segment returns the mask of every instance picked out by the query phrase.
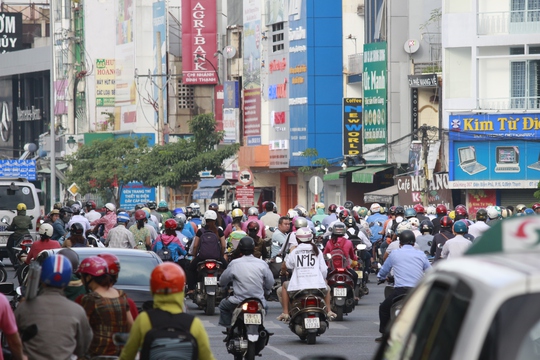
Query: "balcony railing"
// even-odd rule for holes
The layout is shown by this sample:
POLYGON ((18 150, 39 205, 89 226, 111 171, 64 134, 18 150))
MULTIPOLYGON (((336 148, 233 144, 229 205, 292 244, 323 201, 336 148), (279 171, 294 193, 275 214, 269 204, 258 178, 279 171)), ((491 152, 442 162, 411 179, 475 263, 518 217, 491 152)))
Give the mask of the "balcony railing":
POLYGON ((521 34, 536 33, 540 32, 540 10, 515 10, 517 11, 497 12, 492 12, 478 13, 478 26, 477 31, 478 35, 512 34, 521 34))
POLYGON ((535 97, 522 97, 500 98, 484 98, 478 99, 478 103, 479 109, 484 110, 540 110, 540 96, 535 97))
POLYGON ((351 75, 360 74, 362 73, 363 65, 363 53, 356 53, 358 54, 349 55, 348 60, 348 74, 351 75))

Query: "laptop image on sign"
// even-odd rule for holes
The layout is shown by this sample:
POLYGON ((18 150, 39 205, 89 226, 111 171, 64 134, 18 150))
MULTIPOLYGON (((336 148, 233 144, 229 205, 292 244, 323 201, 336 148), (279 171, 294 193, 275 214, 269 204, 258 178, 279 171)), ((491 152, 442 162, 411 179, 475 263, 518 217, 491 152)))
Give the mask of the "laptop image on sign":
POLYGON ((496 166, 494 171, 498 173, 513 173, 520 172, 519 159, 519 148, 516 146, 500 146, 496 148, 496 166))
POLYGON ((528 164, 528 168, 535 170, 540 171, 540 153, 539 151, 538 161, 529 165, 528 164))
POLYGON ((472 147, 468 147, 458 148, 459 161, 459 165, 463 171, 470 175, 476 174, 487 169, 487 167, 477 162, 476 157, 476 153, 475 148, 471 146, 472 147))

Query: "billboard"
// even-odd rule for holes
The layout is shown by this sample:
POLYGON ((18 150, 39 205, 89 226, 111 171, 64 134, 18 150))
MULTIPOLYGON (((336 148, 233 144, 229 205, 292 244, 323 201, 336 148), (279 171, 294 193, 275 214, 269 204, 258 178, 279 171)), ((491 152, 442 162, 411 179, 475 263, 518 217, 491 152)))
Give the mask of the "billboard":
POLYGON ((363 61, 364 63, 363 74, 364 96, 363 101, 363 121, 364 125, 363 134, 363 139, 364 157, 368 162, 375 163, 386 163, 387 125, 387 49, 387 42, 372 43, 364 44, 364 50, 363 61))
POLYGON ((213 56, 217 51, 217 25, 216 0, 182 0, 182 52, 183 58, 182 67, 183 83, 189 85, 214 84, 218 84, 217 59, 213 56))
POLYGON ((36 160, 0 160, 0 178, 24 178, 30 181, 37 181, 36 170, 36 160))
POLYGON ((22 49, 23 23, 22 18, 22 13, 14 13, 0 12, 0 54, 3 53, 15 51, 22 49))
POLYGON ((137 204, 144 204, 155 199, 155 188, 151 187, 145 187, 142 183, 138 182, 130 182, 122 186, 120 196, 120 208, 127 210, 133 210, 137 204))
POLYGON ((344 145, 343 155, 360 155, 362 152, 362 98, 343 98, 343 147, 344 145))
MULTIPOLYGON (((416 204, 423 203, 423 193, 426 185, 424 176, 414 175, 405 175, 403 176, 397 176, 395 180, 398 188, 399 204, 405 207, 412 207, 416 204)), ((452 196, 449 183, 448 173, 438 173, 433 175, 428 184, 428 204, 435 206, 442 204, 450 208, 452 203, 452 196)))

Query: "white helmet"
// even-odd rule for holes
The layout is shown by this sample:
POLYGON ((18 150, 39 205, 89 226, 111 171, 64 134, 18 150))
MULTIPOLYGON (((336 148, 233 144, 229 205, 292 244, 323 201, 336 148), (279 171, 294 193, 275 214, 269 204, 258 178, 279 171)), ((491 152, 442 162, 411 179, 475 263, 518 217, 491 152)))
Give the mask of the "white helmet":
POLYGON ((370 208, 371 214, 374 214, 379 212, 380 210, 380 205, 377 203, 373 203, 370 208))
POLYGON ((308 227, 302 227, 296 231, 296 238, 299 243, 307 243, 311 241, 313 237, 313 235, 311 231, 308 227))
POLYGON ((51 237, 53 234, 54 230, 52 225, 47 223, 44 223, 40 225, 39 231, 38 231, 40 235, 46 235, 47 237, 51 237))
POLYGON ((400 223, 405 219, 401 216, 397 216, 395 220, 398 225, 400 223))
POLYGON ((427 207, 426 212, 427 215, 435 215, 436 213, 436 208, 433 206, 431 205, 427 207))
POLYGON ((494 206, 491 206, 487 208, 487 212, 489 219, 497 219, 499 216, 499 214, 497 210, 494 206))
POLYGON ((297 211, 293 209, 289 209, 287 213, 287 215, 291 220, 298 216, 298 215, 297 211))
POLYGON ((409 223, 414 227, 419 228, 420 224, 420 222, 418 218, 414 217, 408 219, 409 223))
POLYGON ((399 223, 396 229, 396 234, 399 236, 403 230, 412 230, 412 227, 408 220, 403 220, 403 221, 399 223))
POLYGON ((259 215, 259 211, 258 211, 257 207, 253 207, 255 206, 248 208, 248 216, 257 216, 259 215))
POLYGON ((211 210, 207 210, 204 214, 204 219, 207 220, 217 220, 217 215, 215 211, 211 210))
POLYGON ((105 203, 105 208, 112 212, 115 212, 116 211, 116 207, 115 205, 111 203, 107 203, 106 205, 105 203))
POLYGON ((226 210, 225 205, 223 204, 219 204, 218 207, 218 212, 225 212, 226 210))

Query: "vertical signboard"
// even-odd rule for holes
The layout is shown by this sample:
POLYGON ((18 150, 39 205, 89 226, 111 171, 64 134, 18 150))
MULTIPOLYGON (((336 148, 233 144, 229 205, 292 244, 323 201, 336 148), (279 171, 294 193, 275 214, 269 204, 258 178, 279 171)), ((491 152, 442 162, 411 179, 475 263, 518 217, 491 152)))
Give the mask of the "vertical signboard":
POLYGON ((307 36, 307 1, 291 1, 289 5, 289 69, 289 108, 290 124, 289 128, 290 166, 302 166, 307 165, 308 159, 302 155, 303 151, 308 148, 308 85, 307 36))
POLYGON ((363 115, 364 128, 363 133, 363 139, 364 157, 368 162, 375 163, 385 163, 387 152, 385 146, 387 143, 387 80, 387 42, 378 42, 374 43, 364 44, 364 51, 363 60, 364 64, 363 75, 364 92, 363 115))
POLYGON ((418 88, 411 88, 411 126, 413 133, 413 140, 418 140, 418 134, 416 131, 419 127, 418 123, 419 117, 419 97, 418 88))
POLYGON ((96 59, 96 76, 95 74, 96 83, 95 87, 96 91, 96 107, 113 107, 115 103, 115 63, 114 59, 96 59))
POLYGON ((183 60, 182 65, 183 83, 189 85, 214 84, 218 84, 217 60, 214 56, 217 50, 217 25, 216 0, 182 0, 182 48, 183 60))
MULTIPOLYGON (((161 62, 161 74, 167 74, 166 54, 167 44, 166 19, 166 5, 164 1, 157 1, 153 3, 153 39, 154 49, 153 54, 158 54, 158 44, 161 56, 160 58, 161 62), (161 44, 157 43, 159 37, 161 44)), ((161 90, 158 86, 157 77, 154 82, 154 98, 157 102, 159 98, 159 92, 162 92, 163 124, 167 124, 167 85, 166 87, 167 80, 165 76, 162 77, 162 85, 161 90)), ((156 56, 154 56, 154 73, 159 76, 158 67, 156 61, 156 56)), ((155 115, 155 123, 159 122, 158 116, 160 116, 156 110, 155 115)))
POLYGON ((261 15, 260 6, 261 2, 257 0, 244 0, 243 7, 243 15, 244 29, 243 33, 244 47, 243 58, 244 72, 244 134, 247 146, 256 146, 261 144, 261 121, 260 117, 261 111, 261 100, 260 96, 261 90, 261 83, 260 79, 261 73, 261 50, 260 46, 261 34, 261 15))
POLYGON ((469 218, 476 218, 476 214, 478 210, 482 208, 486 209, 488 206, 492 206, 497 203, 496 189, 471 189, 467 191, 467 206, 469 218))
POLYGON ((343 136, 343 142, 344 146, 343 155, 359 155, 362 151, 362 98, 343 98, 343 117, 344 121, 343 136))
POLYGON ((0 12, 0 54, 3 53, 15 51, 22 49, 22 40, 23 30, 22 13, 8 13, 0 12))

